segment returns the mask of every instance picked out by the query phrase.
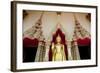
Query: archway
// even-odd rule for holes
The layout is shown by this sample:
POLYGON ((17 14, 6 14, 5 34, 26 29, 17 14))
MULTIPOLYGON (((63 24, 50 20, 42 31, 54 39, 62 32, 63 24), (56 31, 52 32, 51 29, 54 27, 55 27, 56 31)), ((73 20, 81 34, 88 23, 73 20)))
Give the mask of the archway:
MULTIPOLYGON (((67 44, 66 38, 65 40, 65 35, 59 27, 54 34, 53 33, 51 43, 55 43, 56 45, 56 38, 59 34, 61 38, 61 44, 65 45, 64 46, 64 50, 66 57, 66 61, 68 58, 67 46, 66 42, 67 44)), ((49 55, 49 61, 52 61, 52 51, 51 46, 50 44, 49 55)))

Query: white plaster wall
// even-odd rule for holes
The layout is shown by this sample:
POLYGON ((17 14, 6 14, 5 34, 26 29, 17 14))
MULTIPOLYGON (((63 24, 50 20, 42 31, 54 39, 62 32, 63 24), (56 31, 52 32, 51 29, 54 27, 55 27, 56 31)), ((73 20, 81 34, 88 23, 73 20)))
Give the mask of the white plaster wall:
MULTIPOLYGON (((60 23, 65 32, 66 36, 67 34, 67 39, 71 39, 73 34, 75 24, 74 19, 73 13, 69 12, 71 13, 63 12, 62 12, 61 16, 58 17, 56 13, 57 12, 44 12, 44 14, 42 20, 42 27, 43 33, 46 39, 48 40, 49 37, 50 39, 50 35, 54 33, 52 32, 56 32, 54 30, 58 23, 60 23)), ((24 32, 28 29, 30 29, 36 22, 40 17, 40 16, 42 12, 40 11, 26 11, 28 12, 28 16, 26 16, 26 17, 23 21, 23 28, 24 32)), ((90 32, 90 25, 91 25, 89 21, 86 19, 86 14, 88 13, 75 13, 75 15, 77 19, 80 23, 86 30, 90 32)))

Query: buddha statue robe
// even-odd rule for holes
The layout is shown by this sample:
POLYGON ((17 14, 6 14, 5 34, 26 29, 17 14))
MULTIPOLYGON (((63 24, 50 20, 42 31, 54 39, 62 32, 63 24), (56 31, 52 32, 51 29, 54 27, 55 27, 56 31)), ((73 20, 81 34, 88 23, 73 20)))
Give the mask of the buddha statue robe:
POLYGON ((52 61, 65 61, 66 59, 66 57, 64 49, 64 45, 60 44, 54 44, 56 45, 52 44, 52 54, 53 52, 52 57, 52 61))

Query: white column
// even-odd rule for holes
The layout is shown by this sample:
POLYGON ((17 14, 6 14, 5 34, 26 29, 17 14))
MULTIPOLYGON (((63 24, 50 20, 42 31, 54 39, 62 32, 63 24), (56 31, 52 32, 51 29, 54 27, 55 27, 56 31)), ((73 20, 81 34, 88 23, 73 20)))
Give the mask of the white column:
POLYGON ((46 42, 46 48, 45 57, 45 61, 49 61, 49 52, 50 46, 50 42, 46 42))
POLYGON ((39 41, 39 43, 36 54, 35 58, 35 62, 39 62, 39 58, 40 50, 41 43, 39 41))
POLYGON ((71 42, 69 41, 67 41, 67 45, 68 55, 68 60, 72 60, 71 48, 71 42))
POLYGON ((78 47, 77 42, 75 42, 75 46, 76 58, 78 60, 80 60, 80 56, 78 47))

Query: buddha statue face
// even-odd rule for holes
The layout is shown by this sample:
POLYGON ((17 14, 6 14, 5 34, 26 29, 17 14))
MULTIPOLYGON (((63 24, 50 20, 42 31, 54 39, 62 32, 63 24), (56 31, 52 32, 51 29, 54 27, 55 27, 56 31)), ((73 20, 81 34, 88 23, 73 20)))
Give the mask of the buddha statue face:
POLYGON ((59 34, 56 38, 56 42, 59 43, 61 42, 61 38, 59 34))

